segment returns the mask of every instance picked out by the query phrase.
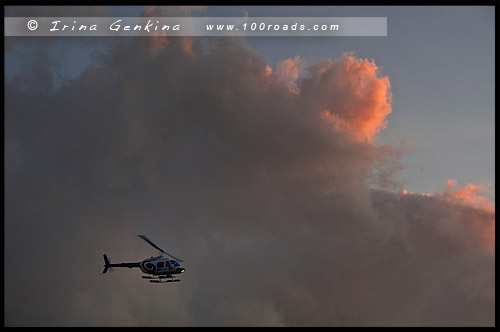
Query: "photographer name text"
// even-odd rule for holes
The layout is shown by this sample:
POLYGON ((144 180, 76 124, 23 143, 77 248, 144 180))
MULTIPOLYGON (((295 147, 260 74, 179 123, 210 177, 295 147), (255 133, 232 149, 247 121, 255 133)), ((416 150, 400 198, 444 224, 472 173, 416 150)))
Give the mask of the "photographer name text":
MULTIPOLYGON (((155 31, 180 31, 181 24, 172 25, 162 24, 158 21, 154 22, 152 20, 148 20, 144 25, 139 24, 131 25, 127 25, 123 24, 123 20, 119 19, 109 25, 107 28, 110 31, 144 31, 148 32, 155 31)), ((99 28, 97 24, 88 25, 82 24, 77 24, 77 21, 73 21, 72 25, 63 24, 61 20, 56 20, 52 22, 51 21, 52 27, 49 31, 51 32, 68 30, 75 31, 86 31, 87 29, 90 31, 99 31, 99 28)))

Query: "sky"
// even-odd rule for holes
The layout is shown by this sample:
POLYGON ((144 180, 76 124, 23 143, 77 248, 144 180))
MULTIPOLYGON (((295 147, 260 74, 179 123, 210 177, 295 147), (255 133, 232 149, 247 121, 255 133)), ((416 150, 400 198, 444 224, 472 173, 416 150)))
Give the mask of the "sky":
POLYGON ((5 326, 494 326, 495 173, 494 168, 494 7, 481 6, 307 7, 69 7, 5 7, 6 16, 246 16, 387 16, 387 37, 237 37, 5 38, 5 188, 5 285, 5 326), (162 249, 183 259, 186 270, 178 284, 154 285, 140 278, 140 270, 121 269, 101 276, 104 252, 112 262, 135 262, 157 253, 135 235, 145 234, 162 249))

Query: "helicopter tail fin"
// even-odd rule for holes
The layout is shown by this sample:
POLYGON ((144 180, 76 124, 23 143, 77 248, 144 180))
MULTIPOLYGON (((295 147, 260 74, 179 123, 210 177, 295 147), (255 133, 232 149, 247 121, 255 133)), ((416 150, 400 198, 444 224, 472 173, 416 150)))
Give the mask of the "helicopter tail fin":
POLYGON ((103 255, 105 264, 104 267, 103 274, 105 274, 111 266, 110 262, 106 254, 103 255))

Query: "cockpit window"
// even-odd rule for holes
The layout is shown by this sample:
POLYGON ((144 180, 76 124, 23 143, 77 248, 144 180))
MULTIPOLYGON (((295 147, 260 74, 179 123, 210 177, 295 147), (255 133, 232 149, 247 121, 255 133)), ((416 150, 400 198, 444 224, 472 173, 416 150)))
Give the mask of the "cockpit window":
POLYGON ((180 266, 180 265, 177 261, 173 260, 170 260, 170 264, 171 263, 175 266, 180 266))

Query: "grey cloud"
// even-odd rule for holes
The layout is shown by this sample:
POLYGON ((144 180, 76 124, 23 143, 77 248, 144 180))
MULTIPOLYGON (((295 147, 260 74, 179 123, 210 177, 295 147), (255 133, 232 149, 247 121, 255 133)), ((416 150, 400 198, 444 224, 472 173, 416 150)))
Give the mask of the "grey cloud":
MULTIPOLYGON (((150 52, 161 40, 150 38, 123 38, 78 77, 49 93, 20 89, 14 80, 6 87, 5 136, 5 279, 5 314, 7 326, 165 326, 237 326, 366 326, 492 325, 494 321, 494 255, 481 246, 481 236, 459 221, 465 216, 485 225, 492 222, 494 214, 470 207, 460 207, 437 196, 399 195, 390 191, 370 189, 368 184, 374 164, 394 166, 400 156, 397 147, 381 147, 357 140, 349 131, 337 129, 322 120, 313 89, 308 86, 306 95, 292 93, 269 73, 264 57, 254 52, 242 39, 193 40, 192 54, 185 53, 183 38, 169 38, 161 52, 150 52), (110 275, 101 275, 103 252, 114 261, 137 261, 155 253, 134 235, 143 233, 169 252, 184 259, 187 270, 181 283, 160 287, 142 281, 137 270, 119 269, 110 275)), ((331 107, 343 92, 333 89, 320 95, 331 107)), ((304 88, 317 77, 297 81, 298 88, 304 88)), ((41 83, 42 75, 32 72, 31 79, 41 83)), ((311 69, 309 75, 322 75, 311 69)))

